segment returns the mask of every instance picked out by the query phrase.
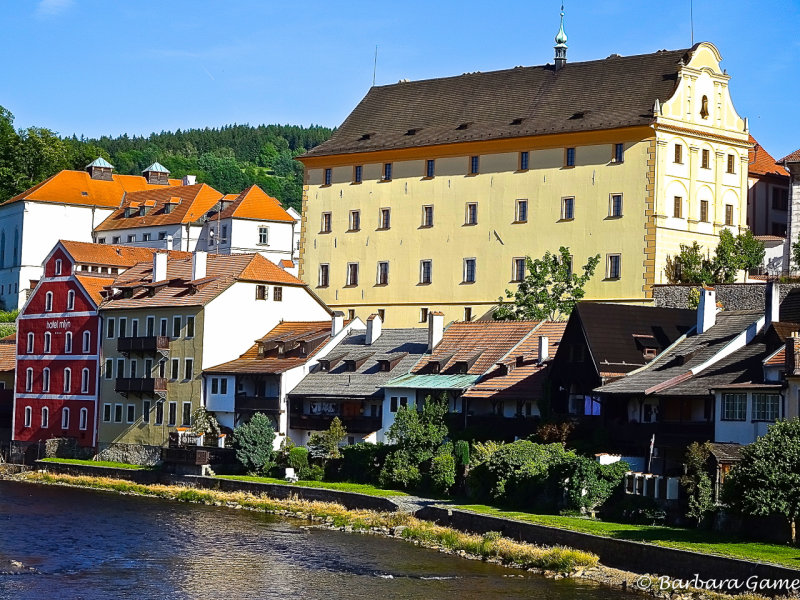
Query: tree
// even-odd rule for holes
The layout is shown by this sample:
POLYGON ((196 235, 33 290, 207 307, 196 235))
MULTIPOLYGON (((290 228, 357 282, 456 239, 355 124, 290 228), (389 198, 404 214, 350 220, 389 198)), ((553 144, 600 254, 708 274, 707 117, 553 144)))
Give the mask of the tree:
POLYGON ((687 448, 684 465, 685 473, 681 478, 681 483, 688 497, 688 505, 687 516, 695 520, 699 527, 703 519, 713 508, 712 487, 708 469, 708 465, 711 454, 710 446, 708 442, 701 444, 694 442, 687 448))
POLYGON ((315 432, 309 439, 307 446, 312 457, 325 460, 339 458, 341 455, 339 447, 340 443, 347 437, 347 432, 341 421, 338 417, 334 417, 331 422, 329 429, 321 433, 315 432))
POLYGON ((797 241, 793 243, 791 248, 792 250, 792 259, 793 263, 796 268, 800 268, 800 234, 797 241))
POLYGON ((234 430, 233 436, 237 459, 248 472, 255 473, 267 473, 272 467, 274 454, 273 447, 275 432, 270 418, 262 413, 255 413, 249 422, 240 426, 234 430))
POLYGON ((514 301, 506 303, 500 297, 499 304, 493 315, 495 320, 554 320, 568 316, 572 311, 577 303, 585 294, 584 287, 593 275, 600 260, 600 254, 589 258, 583 267, 581 276, 572 272, 572 260, 568 248, 561 246, 557 253, 546 252, 541 259, 533 259, 526 257, 526 274, 523 280, 519 283, 516 292, 506 290, 506 297, 514 301))
POLYGON ((667 256, 665 272, 670 283, 678 283, 698 285, 709 285, 717 283, 734 283, 738 271, 754 269, 762 264, 765 254, 764 244, 756 239, 750 230, 735 236, 726 228, 720 232, 718 244, 713 257, 708 253, 704 253, 702 248, 696 240, 690 245, 681 244, 679 253, 676 257, 667 256))
POLYGON ((192 432, 198 435, 209 435, 217 437, 220 435, 221 431, 219 424, 213 413, 208 412, 205 408, 201 406, 192 414, 192 432))
POLYGON ((427 396, 420 412, 413 406, 401 406, 395 415, 395 419, 388 432, 389 439, 397 446, 398 450, 406 452, 413 463, 418 465, 432 458, 436 450, 442 443, 448 433, 448 428, 444 422, 444 418, 447 412, 447 400, 444 396, 437 398, 427 396))
POLYGON ((800 513, 800 420, 796 419, 780 421, 769 427, 767 433, 751 444, 741 448, 741 461, 733 467, 724 484, 724 498, 735 509, 744 514, 765 516, 775 514, 783 515, 789 527, 792 544, 796 544, 796 523, 800 513))

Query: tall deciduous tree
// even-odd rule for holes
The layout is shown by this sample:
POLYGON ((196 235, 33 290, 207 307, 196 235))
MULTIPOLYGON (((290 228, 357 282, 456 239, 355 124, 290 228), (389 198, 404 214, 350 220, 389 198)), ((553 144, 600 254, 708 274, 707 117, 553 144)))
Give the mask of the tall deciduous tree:
POLYGON ((764 244, 756 239, 750 230, 736 236, 724 228, 719 234, 719 241, 713 257, 709 253, 705 253, 696 240, 690 245, 681 244, 679 254, 674 257, 667 256, 665 272, 670 283, 680 283, 697 285, 734 282, 738 272, 753 269, 761 265, 765 255, 764 244))
POLYGON ((271 420, 265 415, 261 413, 255 413, 248 423, 242 425, 234 430, 233 438, 237 459, 248 472, 258 473, 264 473, 272 469, 274 453, 273 448, 275 433, 271 420))
POLYGON ((600 259, 600 254, 590 257, 582 268, 582 273, 578 275, 572 271, 572 259, 568 248, 561 246, 557 253, 546 252, 542 259, 533 259, 526 257, 526 274, 515 292, 506 289, 506 297, 514 301, 505 303, 500 297, 500 303, 493 315, 495 320, 554 320, 566 317, 571 313, 577 303, 585 294, 584 287, 594 274, 600 259))

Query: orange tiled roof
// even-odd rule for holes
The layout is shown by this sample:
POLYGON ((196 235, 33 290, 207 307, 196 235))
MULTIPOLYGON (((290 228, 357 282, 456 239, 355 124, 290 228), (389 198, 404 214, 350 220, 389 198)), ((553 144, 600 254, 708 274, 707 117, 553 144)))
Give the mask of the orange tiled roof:
POLYGON ((239 277, 241 279, 255 281, 268 281, 274 283, 284 283, 294 285, 304 285, 302 281, 290 274, 259 254, 254 254, 252 259, 245 269, 241 273, 239 277))
POLYGON ((547 362, 539 364, 539 338, 545 335, 548 339, 548 357, 552 358, 555 354, 566 327, 566 322, 543 322, 538 327, 502 359, 503 363, 512 369, 508 373, 505 367, 496 366, 486 377, 474 385, 464 393, 464 397, 477 398, 491 398, 495 400, 519 400, 536 399, 542 397, 544 372, 547 362), (521 356, 522 364, 517 366, 517 358, 521 356))
POLYGON ((780 163, 793 162, 800 162, 800 149, 795 151, 784 157, 779 161, 780 163))
POLYGON ((764 361, 764 365, 773 366, 784 366, 786 361, 786 351, 784 346, 766 360, 764 361))
POLYGON ((279 266, 283 268, 293 268, 295 263, 291 260, 287 259, 283 259, 281 260, 280 261, 279 266))
POLYGON ((477 353, 481 354, 468 369, 467 374, 480 375, 485 373, 539 325, 541 321, 502 321, 476 322, 454 322, 445 331, 442 339, 431 355, 423 357, 413 370, 416 375, 427 372, 429 363, 440 361, 450 357, 445 363, 440 365, 440 373, 447 374, 447 370, 461 360, 473 358, 477 353))
POLYGON ((106 287, 112 285, 114 282, 114 278, 102 277, 87 275, 76 275, 76 278, 98 307, 102 303, 103 298, 100 292, 106 287))
POLYGON ((226 373, 248 373, 257 374, 280 373, 303 364, 320 350, 330 339, 331 321, 300 322, 294 321, 284 321, 275 327, 258 341, 264 343, 294 340, 310 340, 325 336, 323 341, 305 356, 292 352, 282 357, 278 357, 276 351, 270 352, 264 358, 258 358, 258 342, 252 346, 237 359, 206 369, 205 372, 226 373))
POLYGON ((749 150, 748 160, 749 164, 748 170, 750 175, 758 175, 756 176, 771 175, 789 177, 788 171, 771 156, 757 141, 751 134, 748 141, 755 146, 749 150))
POLYGON ((164 188, 181 185, 181 180, 170 180, 170 186, 148 184, 144 177, 132 175, 112 175, 112 180, 92 179, 88 172, 84 171, 63 170, 7 201, 6 204, 21 201, 30 201, 60 203, 115 208, 119 206, 125 193, 158 188, 164 188))
POLYGON ((233 203, 223 208, 219 218, 237 218, 270 221, 291 222, 295 220, 283 208, 278 200, 270 196, 257 186, 253 185, 246 189, 234 199, 233 203))
POLYGON ((108 231, 140 227, 173 224, 183 224, 196 221, 205 215, 222 197, 221 193, 205 184, 196 184, 185 186, 160 186, 156 189, 128 193, 119 208, 104 221, 96 227, 94 231, 108 231), (136 215, 129 217, 125 216, 126 209, 131 206, 136 207, 149 201, 154 201, 153 207, 143 216, 136 215), (175 204, 174 198, 180 200, 168 214, 163 206, 169 203, 175 204))
MULTIPOLYGON (((120 267, 130 267, 140 262, 152 260, 152 254, 159 250, 152 248, 147 248, 119 245, 101 244, 63 240, 59 241, 77 264, 102 265, 120 267)), ((185 258, 191 256, 190 252, 174 251, 169 251, 172 258, 185 258)))
POLYGON ((16 344, 0 344, 0 372, 14 371, 16 358, 16 344))

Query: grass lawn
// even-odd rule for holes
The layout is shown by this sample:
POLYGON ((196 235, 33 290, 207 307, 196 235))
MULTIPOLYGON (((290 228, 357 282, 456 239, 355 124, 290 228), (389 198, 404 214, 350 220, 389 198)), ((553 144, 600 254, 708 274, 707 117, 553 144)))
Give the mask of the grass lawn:
POLYGON ((502 510, 484 505, 455 505, 451 507, 494 516, 508 518, 602 536, 649 543, 657 545, 742 559, 755 562, 767 562, 800 569, 800 548, 783 545, 744 541, 732 536, 719 532, 661 526, 648 526, 609 522, 586 518, 551 515, 544 515, 502 510))
POLYGON ((122 469, 137 470, 152 470, 152 467, 147 466, 124 463, 109 461, 100 461, 76 459, 52 458, 40 459, 44 462, 62 463, 93 466, 110 467, 122 469))
POLYGON ((261 477, 241 475, 217 475, 218 478, 284 485, 294 485, 306 487, 330 489, 339 491, 359 493, 367 495, 382 497, 397 496, 404 496, 409 495, 402 491, 382 489, 371 485, 342 482, 335 482, 313 481, 301 480, 293 484, 289 483, 282 479, 266 477, 261 477))

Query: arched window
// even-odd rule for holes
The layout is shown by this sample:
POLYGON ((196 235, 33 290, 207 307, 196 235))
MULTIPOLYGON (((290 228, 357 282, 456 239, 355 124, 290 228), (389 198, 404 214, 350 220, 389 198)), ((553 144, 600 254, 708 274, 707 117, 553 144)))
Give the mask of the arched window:
POLYGON ((27 343, 26 352, 31 355, 34 351, 34 333, 30 331, 27 335, 27 343))
POLYGON ((63 393, 70 393, 71 389, 71 368, 64 368, 64 374, 63 393))
POLYGON ((45 406, 41 410, 41 428, 45 429, 49 427, 49 408, 45 406))
POLYGON ((82 350, 84 354, 90 353, 91 339, 91 332, 87 330, 83 332, 83 346, 82 350))
POLYGON ((33 388, 33 369, 29 367, 26 369, 25 390, 27 392, 31 392, 33 388))
POLYGON ((25 406, 24 422, 24 426, 27 427, 31 427, 32 425, 32 407, 28 406, 26 408, 25 406))
POLYGON ((70 414, 70 410, 67 406, 62 409, 62 418, 61 427, 65 430, 69 428, 70 414))
POLYGON ((85 393, 89 393, 89 369, 85 367, 82 371, 81 382, 81 392, 85 394, 85 393))
POLYGON ((53 301, 53 293, 51 292, 47 292, 45 298, 45 311, 50 312, 48 311, 52 311, 53 301))
POLYGON ((44 367, 42 374, 42 392, 50 392, 50 368, 44 367))
POLYGON ((88 412, 87 408, 81 408, 79 416, 79 428, 82 430, 86 430, 88 426, 88 412))
POLYGON ((709 115, 708 104, 708 97, 705 95, 702 96, 701 104, 700 115, 703 119, 707 119, 709 115))
POLYGON ((43 353, 48 355, 51 351, 51 337, 52 337, 50 332, 45 332, 44 335, 44 344, 43 353))
POLYGON ((75 298, 75 293, 72 289, 68 291, 67 300, 67 310, 74 310, 75 298))
POLYGON ((67 353, 71 353, 72 351, 72 333, 70 332, 66 332, 65 337, 65 345, 64 352, 67 353))

